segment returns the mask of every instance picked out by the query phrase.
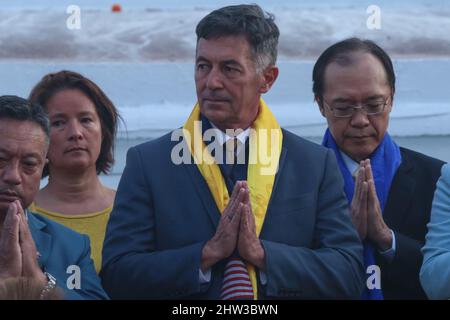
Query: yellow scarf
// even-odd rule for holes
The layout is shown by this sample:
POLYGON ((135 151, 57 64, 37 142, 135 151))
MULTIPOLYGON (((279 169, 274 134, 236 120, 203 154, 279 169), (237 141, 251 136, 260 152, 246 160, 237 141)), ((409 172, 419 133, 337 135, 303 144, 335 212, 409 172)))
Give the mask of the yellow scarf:
MULTIPOLYGON (((274 116, 261 98, 259 113, 251 128, 249 138, 249 160, 247 176, 247 182, 250 192, 250 199, 255 220, 257 237, 260 234, 273 188, 276 173, 278 169, 279 160, 282 146, 282 132, 280 127, 274 116)), ((190 152, 193 157, 213 196, 216 204, 222 214, 229 201, 229 196, 227 188, 219 167, 216 163, 203 142, 201 129, 199 125, 200 117, 200 108, 197 102, 183 129, 183 134, 190 152)), ((257 299, 257 286, 255 267, 248 263, 247 266, 253 289, 255 299, 257 299)))

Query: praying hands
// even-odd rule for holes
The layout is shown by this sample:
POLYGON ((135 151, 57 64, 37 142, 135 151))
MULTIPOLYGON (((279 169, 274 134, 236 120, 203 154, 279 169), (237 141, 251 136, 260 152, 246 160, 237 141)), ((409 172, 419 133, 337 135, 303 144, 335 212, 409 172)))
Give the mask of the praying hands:
POLYGON ((243 259, 261 269, 264 267, 264 250, 256 233, 255 221, 252 211, 250 199, 250 192, 246 181, 237 181, 235 185, 228 205, 223 212, 215 234, 205 245, 202 252, 202 257, 201 268, 203 272, 219 261, 229 257, 237 248, 240 255, 243 259))
POLYGON ((47 283, 46 277, 40 268, 37 262, 38 253, 30 231, 28 225, 21 203, 17 200, 10 204, 0 235, 0 279, 14 278, 19 277, 27 277, 36 279, 44 285, 47 283))
POLYGON ((383 220, 381 207, 378 199, 371 167, 370 160, 367 159, 360 162, 360 165, 357 176, 355 180, 355 190, 351 205, 351 210, 352 220, 360 236, 361 240, 369 240, 376 244, 380 251, 385 251, 392 247, 392 232, 383 220))

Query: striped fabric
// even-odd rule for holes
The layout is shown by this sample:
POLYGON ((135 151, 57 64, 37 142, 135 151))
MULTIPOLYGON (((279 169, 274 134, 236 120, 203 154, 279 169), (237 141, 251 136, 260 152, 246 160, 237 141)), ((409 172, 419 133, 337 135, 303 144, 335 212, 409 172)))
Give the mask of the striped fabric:
POLYGON ((221 291, 221 300, 253 300, 254 296, 252 286, 246 266, 244 262, 240 258, 234 257, 229 259, 229 261, 225 267, 224 277, 222 286, 221 291))

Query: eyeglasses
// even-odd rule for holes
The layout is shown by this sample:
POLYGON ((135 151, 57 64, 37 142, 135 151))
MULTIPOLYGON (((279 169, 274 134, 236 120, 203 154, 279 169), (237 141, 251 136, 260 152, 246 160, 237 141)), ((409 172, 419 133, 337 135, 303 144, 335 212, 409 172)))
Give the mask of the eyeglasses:
POLYGON ((343 118, 352 117, 356 110, 360 109, 364 110, 367 115, 376 115, 382 113, 387 105, 389 100, 389 97, 384 99, 375 99, 360 105, 350 105, 345 102, 337 102, 332 105, 328 104, 325 100, 323 100, 324 104, 329 108, 335 117, 343 118))

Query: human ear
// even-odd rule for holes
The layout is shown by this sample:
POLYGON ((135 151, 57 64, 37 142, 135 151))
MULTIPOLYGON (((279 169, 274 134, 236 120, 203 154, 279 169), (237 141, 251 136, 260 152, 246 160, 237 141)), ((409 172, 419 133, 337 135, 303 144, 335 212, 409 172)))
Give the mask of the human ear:
POLYGON ((322 100, 319 96, 316 96, 314 99, 318 106, 321 114, 322 114, 323 117, 326 117, 325 112, 323 105, 322 100))
POLYGON ((277 66, 270 66, 264 70, 263 73, 263 83, 260 89, 260 93, 264 94, 268 92, 277 78, 279 73, 279 70, 277 66))

